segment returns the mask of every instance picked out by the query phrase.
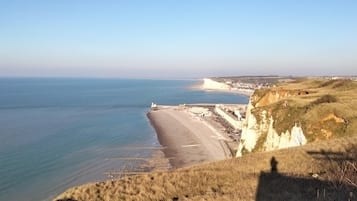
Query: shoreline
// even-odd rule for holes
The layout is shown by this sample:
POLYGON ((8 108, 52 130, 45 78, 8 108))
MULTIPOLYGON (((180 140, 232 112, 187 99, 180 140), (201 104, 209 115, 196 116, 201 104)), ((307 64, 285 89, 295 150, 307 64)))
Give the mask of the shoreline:
MULTIPOLYGON (((222 125, 218 122, 214 122, 213 117, 209 119, 202 118, 187 110, 190 108, 209 107, 213 109, 216 104, 196 103, 195 104, 179 105, 174 106, 170 105, 159 105, 157 110, 151 110, 145 114, 155 132, 158 141, 161 147, 152 152, 152 156, 149 157, 144 165, 138 168, 147 167, 146 171, 117 171, 107 172, 114 176, 104 181, 113 181, 123 176, 140 174, 145 173, 166 172, 172 170, 199 165, 231 158, 235 156, 232 151, 237 149, 233 148, 237 142, 230 139, 226 132, 226 125, 222 125)), ((249 97, 250 94, 229 90, 221 90, 207 89, 202 86, 197 85, 186 88, 203 91, 220 92, 234 94, 238 94, 249 97)), ((228 105, 246 105, 244 104, 225 104, 228 105)))
POLYGON ((171 166, 174 168, 179 168, 207 162, 211 162, 226 159, 232 157, 229 147, 225 143, 228 139, 216 131, 203 120, 191 115, 181 106, 169 106, 161 107, 159 106, 157 110, 152 110, 148 112, 147 116, 156 132, 160 144, 164 147, 163 151, 165 156, 169 161, 171 166))
POLYGON ((228 93, 241 95, 246 96, 249 98, 254 92, 254 90, 250 91, 239 89, 225 89, 221 88, 205 87, 204 83, 199 83, 201 84, 196 84, 188 87, 189 89, 194 90, 204 91, 211 92, 215 92, 228 93))

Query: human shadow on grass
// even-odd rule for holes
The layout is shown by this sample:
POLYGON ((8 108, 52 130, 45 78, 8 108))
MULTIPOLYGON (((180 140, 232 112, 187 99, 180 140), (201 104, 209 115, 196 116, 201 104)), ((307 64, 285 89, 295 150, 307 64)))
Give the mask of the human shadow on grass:
MULTIPOLYGON (((321 201, 344 200, 348 201, 357 200, 357 186, 355 186, 353 182, 351 183, 344 181, 336 181, 335 178, 329 178, 328 181, 320 179, 319 174, 315 173, 310 173, 304 176, 282 174, 278 172, 278 162, 276 158, 272 157, 270 162, 271 168, 271 172, 261 172, 260 174, 256 197, 256 201, 269 201, 273 200, 278 201, 287 201, 314 200, 321 201)), ((317 155, 322 159, 329 157, 325 155, 335 156, 330 158, 336 159, 333 163, 340 164, 347 162, 356 162, 357 158, 351 158, 350 154, 333 152, 322 151, 320 152, 308 152, 308 154, 317 155)), ((352 171, 353 172, 345 174, 353 174, 357 177, 357 170, 353 171, 355 167, 351 167, 352 171)), ((328 172, 332 175, 336 173, 333 172, 328 172)), ((331 171, 330 168, 325 171, 331 171)), ((354 178, 347 178, 350 179, 356 179, 354 178)), ((348 176, 353 177, 353 175, 348 176)))
POLYGON ((65 198, 63 199, 59 199, 55 201, 77 201, 77 200, 70 198, 65 198))

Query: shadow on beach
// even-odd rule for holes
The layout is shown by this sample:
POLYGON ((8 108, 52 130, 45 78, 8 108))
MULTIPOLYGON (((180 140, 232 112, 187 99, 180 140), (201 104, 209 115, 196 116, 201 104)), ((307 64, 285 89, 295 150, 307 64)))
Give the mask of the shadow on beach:
MULTIPOLYGON (((344 200, 348 201, 357 200, 357 188, 356 184, 357 176, 357 170, 355 169, 356 159, 353 154, 351 159, 351 151, 343 152, 331 152, 322 150, 319 152, 306 152, 311 155, 316 159, 320 160, 326 169, 326 171, 315 173, 309 173, 310 176, 303 176, 283 174, 278 172, 278 162, 276 158, 272 157, 270 162, 271 168, 271 172, 262 172, 260 173, 256 196, 256 201, 269 201, 273 200, 280 201, 321 200, 321 201, 344 200), (350 168, 347 166, 343 166, 347 164, 351 164, 350 168)), ((353 147, 355 152, 357 147, 353 147)))

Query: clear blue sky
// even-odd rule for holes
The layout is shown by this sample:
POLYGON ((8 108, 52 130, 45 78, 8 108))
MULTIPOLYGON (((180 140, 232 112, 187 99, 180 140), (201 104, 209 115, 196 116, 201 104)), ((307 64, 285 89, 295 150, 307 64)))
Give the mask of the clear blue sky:
POLYGON ((202 0, 164 0, 160 1, 148 0, 96 1, 84 0, 10 1, 0 0, 0 76, 42 76, 103 77, 156 78, 184 78, 208 76, 276 74, 285 75, 346 75, 357 74, 357 0, 290 0, 234 1, 218 0, 214 1, 202 0))

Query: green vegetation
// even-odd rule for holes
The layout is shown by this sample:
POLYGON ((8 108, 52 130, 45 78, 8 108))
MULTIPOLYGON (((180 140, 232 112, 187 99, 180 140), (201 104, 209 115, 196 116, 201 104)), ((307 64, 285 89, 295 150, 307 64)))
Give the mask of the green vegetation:
POLYGON ((259 89, 255 90, 252 96, 253 97, 252 99, 252 103, 254 107, 256 103, 260 101, 269 90, 268 88, 261 88, 263 89, 259 89))
MULTIPOLYGON (((267 136, 267 135, 266 131, 265 133, 262 133, 260 137, 259 137, 253 150, 252 151, 252 152, 256 152, 263 151, 263 149, 262 149, 266 140, 267 136)), ((242 154, 244 154, 243 151, 242 154)))
MULTIPOLYGON (((266 118, 273 117, 274 121, 273 126, 278 134, 291 130, 293 126, 297 123, 302 126, 304 132, 309 142, 321 140, 331 139, 337 137, 351 136, 357 134, 357 82, 350 80, 318 80, 302 79, 294 82, 279 84, 279 87, 257 90, 254 94, 254 105, 264 105, 256 107, 252 110, 252 114, 256 117, 257 123, 261 123, 262 118, 261 115, 263 110, 267 112, 266 118), (275 95, 279 98, 273 98, 275 95)), ((257 146, 257 150, 261 149, 257 146)))
POLYGON ((310 103, 310 106, 313 106, 324 103, 330 103, 337 102, 337 99, 333 96, 329 94, 325 95, 324 95, 320 97, 314 101, 310 103))
POLYGON ((319 88, 323 88, 330 87, 334 89, 346 90, 353 89, 355 86, 355 82, 354 84, 352 80, 344 79, 338 79, 334 80, 331 80, 323 82, 319 85, 319 88))
POLYGON ((273 126, 279 135, 284 132, 289 131, 291 131, 292 128, 296 123, 300 125, 305 125, 305 120, 303 116, 305 112, 303 107, 296 106, 296 105, 291 102, 287 103, 278 102, 279 103, 275 104, 271 111, 274 121, 273 126), (286 103, 286 106, 282 106, 285 104, 286 103))

